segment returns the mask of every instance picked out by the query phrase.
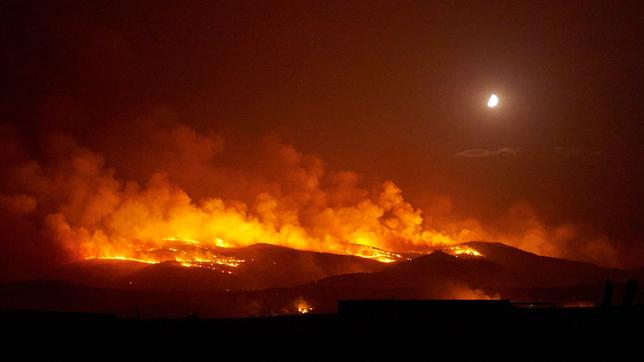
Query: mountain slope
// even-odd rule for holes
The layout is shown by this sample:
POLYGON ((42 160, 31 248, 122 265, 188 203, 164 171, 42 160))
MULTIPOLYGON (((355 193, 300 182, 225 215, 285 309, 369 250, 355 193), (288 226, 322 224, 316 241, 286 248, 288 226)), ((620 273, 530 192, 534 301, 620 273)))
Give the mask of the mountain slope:
MULTIPOLYGON (((74 266, 76 272, 91 268, 89 275, 108 271, 111 277, 106 280, 134 280, 135 284, 124 289, 120 283, 117 289, 95 288, 72 285, 68 283, 39 281, 0 285, 0 310, 24 309, 113 312, 123 316, 133 317, 138 305, 144 318, 170 317, 184 317, 196 310, 201 316, 218 317, 236 317, 296 313, 301 305, 311 307, 314 312, 334 312, 338 299, 476 299, 499 298, 524 301, 544 301, 570 305, 586 305, 600 300, 604 281, 608 275, 615 283, 615 302, 619 303, 625 280, 634 277, 636 273, 554 258, 543 257, 500 244, 476 242, 467 244, 486 256, 474 257, 464 255, 454 256, 441 252, 435 252, 407 262, 386 265, 362 259, 326 254, 303 252, 263 245, 230 251, 257 263, 244 268, 240 265, 238 274, 230 274, 215 270, 183 267, 173 262, 152 265, 125 263, 126 268, 120 269, 120 261, 113 265, 108 261, 88 261, 82 266, 74 266), (328 276, 328 274, 348 270, 346 274, 328 276), (281 284, 297 283, 303 280, 299 285, 273 286, 281 284), (263 285, 269 287, 253 290, 247 286, 259 287, 263 285), (229 285, 234 286, 227 291, 221 288, 229 285), (326 274, 326 278, 316 278, 326 274)), ((643 293, 639 292, 637 301, 644 301, 643 293)))
POLYGON ((486 259, 499 265, 505 269, 523 277, 530 286, 561 286, 600 282, 609 277, 615 279, 623 279, 628 277, 628 273, 622 270, 602 267, 592 264, 551 257, 541 256, 499 243, 480 242, 476 241, 462 244, 473 248, 483 254, 486 259))
POLYGON ((216 264, 213 268, 193 267, 186 267, 172 261, 155 264, 149 264, 124 260, 88 260, 70 264, 60 268, 52 275, 56 279, 78 284, 106 288, 137 290, 209 291, 224 290, 252 290, 293 286, 321 279, 334 275, 361 272, 374 272, 384 269, 386 265, 376 261, 352 256, 304 251, 266 244, 257 244, 240 248, 217 248, 217 255, 241 261, 237 267, 216 264))

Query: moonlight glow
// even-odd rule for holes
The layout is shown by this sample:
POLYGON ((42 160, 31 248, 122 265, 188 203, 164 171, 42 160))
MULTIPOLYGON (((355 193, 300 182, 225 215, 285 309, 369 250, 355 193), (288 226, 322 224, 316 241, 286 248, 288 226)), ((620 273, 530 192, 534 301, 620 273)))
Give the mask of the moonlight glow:
POLYGON ((499 101, 499 99, 496 94, 492 94, 489 99, 487 105, 489 106, 487 107, 493 108, 497 106, 499 101))

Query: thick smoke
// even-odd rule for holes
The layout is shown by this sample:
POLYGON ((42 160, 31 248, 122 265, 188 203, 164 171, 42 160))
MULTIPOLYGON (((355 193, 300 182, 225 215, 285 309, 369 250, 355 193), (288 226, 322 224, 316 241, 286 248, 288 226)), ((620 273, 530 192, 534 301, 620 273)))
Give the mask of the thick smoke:
POLYGON ((228 151, 223 137, 212 131, 202 132, 179 122, 145 119, 132 123, 97 147, 105 150, 100 152, 64 134, 50 132, 31 144, 10 126, 2 126, 1 141, 3 166, 1 197, 3 278, 42 273, 60 263, 86 258, 123 256, 149 258, 148 251, 165 247, 168 240, 190 240, 202 246, 240 246, 263 242, 307 250, 366 255, 356 244, 392 251, 427 251, 437 246, 478 239, 499 241, 542 254, 615 264, 615 253, 604 238, 579 241, 586 232, 573 224, 548 228, 528 205, 518 206, 508 211, 506 219, 495 225, 485 226, 473 219, 451 219, 440 216, 441 204, 426 207, 430 213, 437 210, 439 214, 431 218, 405 199, 400 188, 393 181, 365 182, 360 174, 349 171, 329 171, 322 160, 284 143, 275 135, 267 135, 257 144, 248 144, 243 152, 228 151))
POLYGON ((555 225, 548 224, 532 205, 524 201, 517 202, 503 212, 497 220, 485 223, 470 217, 463 217, 451 216, 454 207, 449 198, 445 197, 435 198, 435 204, 425 209, 431 213, 431 225, 440 225, 443 232, 453 236, 459 241, 466 240, 497 241, 527 251, 542 255, 589 262, 601 265, 617 267, 622 266, 619 254, 608 237, 595 231, 591 226, 572 222, 555 225))

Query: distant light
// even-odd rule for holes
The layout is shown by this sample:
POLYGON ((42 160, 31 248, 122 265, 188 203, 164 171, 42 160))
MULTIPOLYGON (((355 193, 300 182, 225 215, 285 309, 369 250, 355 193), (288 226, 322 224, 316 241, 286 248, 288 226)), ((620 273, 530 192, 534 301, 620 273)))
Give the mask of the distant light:
POLYGON ((492 94, 489 99, 487 105, 489 106, 487 107, 493 108, 497 106, 499 101, 499 99, 496 94, 492 94))

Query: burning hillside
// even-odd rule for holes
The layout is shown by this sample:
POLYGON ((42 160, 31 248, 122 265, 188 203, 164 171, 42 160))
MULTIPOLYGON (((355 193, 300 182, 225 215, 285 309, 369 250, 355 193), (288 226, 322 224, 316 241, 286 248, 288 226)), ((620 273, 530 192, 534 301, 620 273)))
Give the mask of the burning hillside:
MULTIPOLYGON (((226 197, 230 192, 214 184, 210 195, 195 200, 177 183, 183 181, 181 163, 201 164, 200 177, 205 177, 204 183, 213 183, 207 178, 217 171, 204 165, 211 162, 217 152, 218 139, 199 134, 185 126, 177 125, 169 129, 157 130, 153 137, 165 137, 162 142, 170 149, 159 156, 164 162, 144 184, 120 179, 116 170, 109 168, 104 157, 64 136, 49 136, 43 148, 47 156, 41 161, 30 159, 16 139, 5 141, 12 146, 16 156, 10 165, 2 200, 3 209, 15 218, 33 221, 41 234, 52 240, 72 260, 97 258, 137 260, 147 262, 176 261, 187 266, 237 266, 245 261, 218 256, 217 249, 264 243, 304 250, 359 256, 385 262, 391 262, 404 259, 396 250, 417 251, 454 243, 458 237, 423 225, 422 212, 403 198, 401 190, 391 181, 369 188, 362 186, 358 175, 350 172, 326 173, 320 159, 299 152, 271 138, 265 142, 267 155, 262 156, 262 166, 269 166, 269 174, 253 171, 225 182, 240 185, 235 191, 238 197, 226 197), (188 147, 192 152, 188 153, 181 147, 188 147), (187 153, 177 155, 169 150, 187 153)), ((222 170, 217 182, 237 171, 222 170)))
POLYGON ((265 244, 221 250, 222 255, 247 260, 227 274, 218 269, 185 267, 175 262, 151 264, 119 260, 90 260, 70 264, 58 271, 57 279, 65 282, 0 283, 0 310, 25 309, 108 312, 133 317, 139 304, 143 318, 182 317, 197 311, 203 317, 237 317, 336 312, 337 300, 356 299, 508 299, 515 301, 549 302, 564 305, 594 305, 599 303, 606 278, 617 282, 617 295, 628 279, 642 280, 642 271, 603 268, 590 264, 540 256, 498 243, 475 242, 456 245, 465 250, 480 250, 486 257, 437 251, 397 263, 382 263, 358 257, 301 251, 265 244))
MULTIPOLYGON (((218 269, 229 274, 249 260, 227 256, 224 250, 262 243, 300 250, 356 256, 385 263, 400 261, 438 249, 457 255, 479 256, 478 251, 453 245, 461 242, 493 238, 530 250, 552 255, 567 254, 577 236, 574 228, 566 226, 549 230, 532 214, 519 213, 518 222, 511 221, 504 232, 499 233, 470 219, 437 223, 403 197, 402 190, 392 181, 376 182, 364 180, 357 172, 328 171, 320 158, 303 153, 271 136, 264 139, 256 156, 235 166, 226 161, 222 137, 211 132, 202 133, 179 123, 160 124, 145 121, 134 124, 129 138, 138 141, 123 145, 118 153, 101 154, 64 135, 47 133, 39 144, 23 143, 18 133, 8 127, 2 127, 5 167, 0 201, 5 230, 10 231, 21 258, 33 257, 40 266, 86 259, 115 259, 157 263, 174 260, 184 266, 218 269), (120 167, 113 169, 110 160, 120 167)), ((611 251, 603 241, 589 240, 586 249, 575 250, 579 258, 594 257, 604 260, 611 258, 611 251)))

